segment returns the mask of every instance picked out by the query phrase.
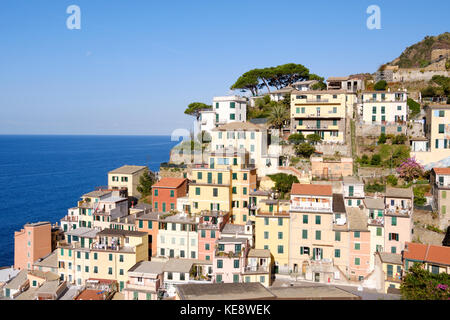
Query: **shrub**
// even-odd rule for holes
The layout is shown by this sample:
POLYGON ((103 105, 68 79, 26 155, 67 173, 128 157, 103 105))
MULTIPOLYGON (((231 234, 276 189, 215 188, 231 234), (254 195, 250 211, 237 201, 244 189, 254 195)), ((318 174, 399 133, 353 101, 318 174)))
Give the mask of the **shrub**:
POLYGON ((392 141, 393 144, 398 144, 396 145, 404 144, 406 142, 407 138, 405 134, 399 134, 401 135, 396 135, 394 139, 392 141))
POLYGON ((414 99, 408 98, 407 100, 407 104, 409 108, 411 116, 414 116, 420 113, 420 104, 413 100, 414 99))
POLYGON ((302 143, 302 144, 295 146, 295 151, 297 155, 302 156, 308 158, 313 154, 315 150, 314 146, 311 145, 307 143, 302 143))
POLYGON ((386 143, 387 139, 386 135, 385 133, 381 133, 381 134, 378 140, 378 144, 382 144, 386 143))
POLYGON ((375 82, 374 89, 374 90, 379 91, 386 90, 387 84, 388 83, 384 80, 381 80, 376 83, 375 82))
POLYGON ((375 165, 377 166, 381 164, 381 156, 379 154, 375 154, 373 155, 372 156, 371 161, 371 165, 375 165))
POLYGON ((288 141, 293 144, 296 145, 298 145, 304 142, 305 140, 305 138, 303 134, 301 133, 293 133, 288 137, 288 141))
POLYGON ((434 274, 424 269, 422 264, 414 263, 414 265, 410 267, 403 280, 400 287, 402 298, 406 300, 450 300, 450 275, 443 272, 438 274, 434 274))
POLYGON ((422 165, 419 164, 415 159, 416 158, 408 158, 396 169, 400 176, 402 178, 409 182, 418 177, 423 176, 424 173, 422 165))
POLYGON ((388 183, 392 186, 396 186, 398 183, 398 178, 394 175, 388 175, 387 178, 387 183, 388 183))

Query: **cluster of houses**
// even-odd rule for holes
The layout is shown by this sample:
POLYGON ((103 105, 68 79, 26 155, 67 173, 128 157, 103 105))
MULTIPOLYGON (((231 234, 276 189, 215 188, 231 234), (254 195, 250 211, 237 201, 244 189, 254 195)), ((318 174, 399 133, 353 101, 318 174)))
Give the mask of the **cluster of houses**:
MULTIPOLYGON (((197 130, 209 132, 211 137, 209 148, 198 160, 183 167, 178 176, 161 176, 151 189, 151 204, 136 201, 142 197, 136 188, 147 167, 126 165, 108 173, 108 185, 85 194, 57 225, 44 222, 29 224, 15 234, 15 265, 3 273, 10 275, 2 287, 4 297, 18 299, 148 299, 178 299, 189 295, 195 286, 214 286, 215 290, 222 284, 257 284, 270 289, 277 278, 284 276, 318 283, 353 284, 373 287, 384 293, 398 290, 402 276, 414 262, 423 262, 432 273, 450 272, 450 247, 424 245, 413 242, 414 195, 412 188, 387 188, 385 193, 366 196, 362 179, 354 176, 352 159, 332 165, 324 163, 322 159, 311 160, 312 171, 341 176, 338 181, 318 181, 285 165, 277 132, 265 121, 246 120, 247 106, 255 103, 255 98, 229 97, 214 97, 212 108, 200 112, 197 130), (285 200, 273 190, 274 184, 266 175, 280 172, 295 174, 301 182, 293 183, 285 200)), ((272 100, 279 101, 289 94, 291 99, 290 124, 281 130, 285 138, 293 133, 319 134, 325 144, 349 144, 349 119, 357 119, 383 133, 407 133, 407 91, 364 91, 364 81, 359 77, 334 77, 327 80, 327 90, 311 90, 314 81, 304 81, 270 93, 272 100)), ((422 152, 433 152, 433 148, 450 150, 448 125, 450 121, 450 106, 432 106, 425 132, 431 133, 422 152), (434 131, 435 119, 446 121, 442 140, 435 135, 441 133, 441 124, 434 131)), ((450 223, 450 193, 450 168, 433 168, 431 178, 433 204, 439 212, 442 229, 450 223)), ((421 146, 414 141, 413 149, 421 146)))

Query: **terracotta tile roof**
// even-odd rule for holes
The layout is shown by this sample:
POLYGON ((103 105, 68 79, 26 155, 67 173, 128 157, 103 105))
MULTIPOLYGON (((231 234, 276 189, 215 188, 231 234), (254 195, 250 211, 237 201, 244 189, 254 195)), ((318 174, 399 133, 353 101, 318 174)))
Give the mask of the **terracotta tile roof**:
POLYGON ((293 184, 292 185, 291 194, 302 195, 306 195, 325 196, 332 196, 333 194, 331 185, 321 185, 305 184, 295 183, 293 184))
POLYGON ((407 242, 403 254, 404 259, 409 259, 421 261, 446 265, 450 265, 450 247, 438 246, 407 242))
POLYGON ((163 178, 158 182, 153 185, 152 188, 158 187, 167 188, 176 188, 178 187, 188 179, 182 178, 173 178, 165 177, 167 178, 163 178))
POLYGON ((433 168, 434 172, 437 174, 439 174, 450 175, 450 167, 448 168, 433 168))

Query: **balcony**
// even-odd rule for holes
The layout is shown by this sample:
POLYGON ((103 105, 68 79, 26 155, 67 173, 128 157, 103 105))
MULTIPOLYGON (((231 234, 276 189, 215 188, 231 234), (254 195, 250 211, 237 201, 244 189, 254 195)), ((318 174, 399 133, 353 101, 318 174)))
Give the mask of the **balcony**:
POLYGON ((370 225, 383 226, 384 226, 384 217, 376 217, 378 218, 370 219, 369 218, 368 222, 370 225))
POLYGON ((130 281, 126 282, 125 290, 126 289, 131 291, 138 290, 142 290, 156 292, 160 286, 159 283, 159 279, 152 280, 148 279, 146 279, 146 281, 150 281, 153 283, 145 285, 143 281, 142 284, 130 283, 130 281))
POLYGON ((318 207, 309 205, 305 205, 303 206, 291 204, 291 208, 292 210, 303 211, 323 212, 332 212, 332 209, 328 206, 329 207, 322 206, 318 207))
POLYGON ((411 207, 407 207, 403 208, 398 206, 394 206, 386 205, 386 214, 389 215, 399 215, 410 216, 412 208, 411 207))
POLYGON ((329 99, 306 99, 306 102, 309 103, 328 103, 329 101, 329 99))
POLYGON ((386 281, 395 282, 396 282, 400 283, 401 281, 401 277, 400 275, 398 276, 386 276, 386 281))
POLYGON ((338 126, 336 125, 323 125, 319 126, 315 125, 297 125, 296 129, 299 130, 339 130, 338 126))
POLYGON ((269 271, 269 267, 267 266, 246 266, 243 271, 245 273, 268 273, 269 271))
POLYGON ((221 251, 217 249, 215 251, 215 257, 222 257, 227 258, 225 257, 232 258, 239 258, 241 255, 242 251, 238 252, 228 251, 230 252, 221 251))
POLYGON ((436 181, 436 185, 439 187, 448 188, 450 187, 450 182, 449 180, 446 184, 444 181, 436 181))
POLYGON ((321 273, 322 272, 329 273, 333 273, 334 271, 334 264, 332 259, 323 259, 319 260, 310 260, 311 270, 313 272, 317 272, 321 273))
POLYGON ((78 216, 66 216, 62 218, 61 221, 64 222, 62 221, 67 222, 78 222, 78 216))

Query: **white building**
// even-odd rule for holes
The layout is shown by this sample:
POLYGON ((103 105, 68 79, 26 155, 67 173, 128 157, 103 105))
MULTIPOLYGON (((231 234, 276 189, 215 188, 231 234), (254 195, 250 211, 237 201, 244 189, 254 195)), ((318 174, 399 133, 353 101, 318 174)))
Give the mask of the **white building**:
POLYGON ((391 91, 393 92, 387 91, 364 91, 361 96, 359 107, 360 116, 365 124, 379 125, 392 124, 405 124, 407 120, 408 109, 407 102, 407 91, 391 91))
POLYGON ((243 97, 237 96, 224 96, 220 97, 213 97, 213 109, 216 113, 216 123, 220 125, 235 121, 244 122, 246 121, 247 99, 243 97))

